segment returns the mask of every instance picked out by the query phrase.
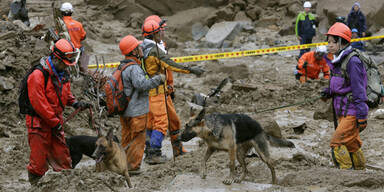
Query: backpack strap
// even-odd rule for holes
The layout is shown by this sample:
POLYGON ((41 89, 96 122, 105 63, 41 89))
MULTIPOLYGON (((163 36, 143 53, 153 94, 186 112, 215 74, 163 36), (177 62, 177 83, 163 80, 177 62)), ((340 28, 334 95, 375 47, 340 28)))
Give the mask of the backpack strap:
POLYGON ((38 64, 36 67, 36 69, 40 70, 43 74, 44 78, 44 82, 45 88, 46 88, 48 80, 50 75, 49 76, 49 72, 44 69, 43 69, 42 65, 38 64))
POLYGON ((350 60, 353 56, 356 56, 360 58, 360 52, 353 48, 353 51, 345 58, 343 60, 341 64, 342 77, 346 78, 344 79, 349 79, 349 77, 347 71, 347 66, 350 60))

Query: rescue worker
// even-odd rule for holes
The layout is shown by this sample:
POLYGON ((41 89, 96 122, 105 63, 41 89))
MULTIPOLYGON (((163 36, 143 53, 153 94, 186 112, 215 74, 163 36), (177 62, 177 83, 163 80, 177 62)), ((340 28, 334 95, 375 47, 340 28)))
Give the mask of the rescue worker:
POLYGON ((69 66, 75 65, 74 59, 79 52, 69 40, 61 39, 54 44, 52 50, 52 54, 48 57, 44 57, 39 61, 43 69, 49 73, 47 81, 45 81, 45 77, 42 71, 38 70, 34 70, 28 77, 27 83, 28 95, 31 105, 37 115, 26 115, 26 125, 28 129, 28 138, 30 149, 30 160, 27 166, 29 181, 32 185, 36 184, 41 177, 45 174, 48 169, 48 163, 52 167, 54 171, 58 171, 71 168, 71 159, 70 154, 65 142, 64 131, 62 128, 63 118, 63 113, 65 106, 72 106, 75 108, 86 108, 91 105, 82 101, 77 102, 71 92, 69 74, 65 69, 69 66))
MULTIPOLYGON (((164 163, 167 161, 166 157, 162 155, 161 150, 162 142, 167 133, 167 129, 171 134, 171 140, 174 152, 174 156, 180 155, 182 152, 182 144, 177 138, 180 127, 180 122, 177 116, 172 100, 168 94, 168 87, 166 83, 150 90, 149 95, 149 108, 148 123, 149 125, 147 133, 149 140, 149 146, 147 146, 147 153, 144 161, 149 164, 155 164, 164 163), (176 126, 171 126, 170 120, 175 122, 176 126)), ((161 28, 158 22, 150 20, 143 24, 142 28, 144 39, 143 43, 145 63, 144 67, 150 77, 159 72, 163 74, 166 74, 167 69, 177 72, 186 73, 192 73, 198 76, 202 74, 204 71, 198 67, 190 67, 175 63, 166 53, 166 51, 163 47, 158 45, 161 41, 161 28)))
POLYGON ((60 10, 63 17, 63 20, 65 24, 69 34, 72 42, 76 48, 80 49, 81 53, 81 57, 79 60, 79 65, 80 71, 84 73, 88 71, 88 64, 85 57, 89 57, 84 53, 84 47, 83 47, 81 42, 86 39, 86 33, 81 23, 77 21, 72 18, 72 15, 74 11, 72 4, 68 2, 66 2, 61 5, 60 10))
POLYGON ((351 10, 347 18, 347 24, 350 29, 354 29, 354 28, 358 30, 359 37, 365 37, 366 35, 366 20, 365 16, 360 9, 360 3, 356 2, 353 5, 351 10))
POLYGON ((329 66, 328 66, 324 57, 326 56, 327 50, 326 46, 318 46, 315 51, 308 52, 302 55, 303 56, 299 59, 298 64, 296 67, 297 70, 296 79, 300 80, 301 83, 303 83, 308 79, 319 79, 319 75, 322 70, 323 74, 323 78, 325 79, 329 79, 329 66))
MULTIPOLYGON (((311 2, 306 1, 303 6, 304 8, 304 12, 299 13, 296 20, 295 30, 296 36, 300 42, 300 44, 308 44, 312 43, 312 40, 316 33, 315 17, 314 15, 310 13, 311 6, 311 2)), ((309 51, 310 51, 309 47, 308 49, 301 49, 300 51, 299 58, 305 53, 309 51)))
POLYGON ((148 91, 153 88, 157 87, 165 81, 165 75, 158 75, 154 74, 151 78, 146 78, 146 74, 141 67, 141 63, 139 58, 143 56, 139 41, 135 37, 128 35, 121 40, 119 45, 121 52, 125 57, 121 64, 133 62, 136 63, 130 65, 122 72, 122 76, 124 87, 124 93, 131 96, 128 106, 124 113, 120 118, 122 129, 122 145, 125 149, 127 157, 128 167, 130 175, 141 174, 140 167, 144 152, 146 135, 145 131, 147 126, 147 115, 149 111, 149 104, 148 91))
MULTIPOLYGON (((169 116, 169 132, 171 140, 171 143, 176 156, 186 153, 186 151, 182 145, 182 143, 178 140, 178 136, 181 124, 179 119, 177 115, 173 115, 175 116, 169 116)), ((161 28, 160 31, 160 37, 161 41, 157 45, 161 48, 159 49, 165 50, 165 53, 168 54, 168 50, 167 49, 166 44, 163 40, 166 24, 166 20, 161 19, 158 15, 151 15, 146 18, 144 22, 145 23, 146 21, 153 20, 159 24, 161 28)), ((174 90, 175 92, 174 86, 173 73, 170 69, 166 69, 167 88, 168 88, 167 92, 169 96, 170 96, 172 100, 172 104, 175 97, 174 90)), ((147 155, 147 153, 150 146, 149 142, 152 130, 147 130, 147 135, 148 137, 146 143, 146 149, 145 151, 147 155)))
MULTIPOLYGON (((364 42, 360 41, 355 41, 357 42, 352 42, 351 44, 352 48, 354 48, 358 49, 362 51, 364 51, 364 42)), ((360 38, 359 37, 358 30, 355 28, 353 29, 352 30, 352 39, 360 38)))
POLYGON ((351 57, 346 66, 346 72, 349 78, 343 77, 343 72, 341 68, 341 64, 353 50, 350 44, 352 34, 350 29, 345 24, 339 23, 335 23, 329 30, 327 34, 329 52, 334 54, 334 59, 329 63, 331 71, 330 85, 321 92, 322 100, 333 99, 334 114, 337 119, 336 129, 331 139, 330 145, 332 154, 332 158, 336 166, 341 169, 365 169, 365 159, 361 149, 362 143, 359 132, 363 131, 367 125, 367 120, 368 110, 366 90, 367 86, 367 74, 363 62, 356 56, 351 57))

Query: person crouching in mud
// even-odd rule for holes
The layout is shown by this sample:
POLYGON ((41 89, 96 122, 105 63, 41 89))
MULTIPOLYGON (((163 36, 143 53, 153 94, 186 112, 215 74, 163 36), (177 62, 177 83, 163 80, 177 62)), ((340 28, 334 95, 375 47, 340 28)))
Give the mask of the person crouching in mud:
POLYGON ((366 88, 367 86, 367 75, 362 61, 356 56, 352 56, 348 62, 344 71, 341 68, 342 63, 353 50, 350 44, 352 34, 350 28, 344 24, 339 22, 332 25, 327 34, 328 46, 328 51, 334 54, 334 58, 329 64, 331 71, 330 87, 324 89, 321 93, 323 101, 332 97, 335 116, 337 117, 336 129, 332 136, 330 145, 333 160, 336 166, 341 169, 365 169, 365 159, 361 149, 362 143, 359 133, 366 128, 368 111, 366 88))

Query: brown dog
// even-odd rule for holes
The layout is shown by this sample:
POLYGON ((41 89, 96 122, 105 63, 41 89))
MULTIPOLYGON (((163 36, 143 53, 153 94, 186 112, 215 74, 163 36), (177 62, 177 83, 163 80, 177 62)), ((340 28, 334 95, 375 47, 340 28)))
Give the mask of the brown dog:
POLYGON ((127 163, 126 154, 122 147, 117 143, 113 139, 114 135, 113 134, 113 127, 108 132, 106 137, 99 132, 98 138, 96 142, 96 148, 92 156, 96 159, 96 171, 101 172, 99 171, 109 170, 124 176, 129 187, 132 188, 132 186, 129 175, 127 163))
POLYGON ((227 151, 229 155, 230 165, 230 173, 229 177, 223 180, 224 184, 240 183, 245 177, 248 171, 246 165, 245 158, 248 151, 253 147, 262 161, 266 163, 271 172, 272 180, 273 185, 277 183, 277 181, 274 167, 269 155, 269 145, 293 148, 295 147, 293 143, 287 140, 273 137, 264 132, 259 123, 248 116, 243 114, 218 114, 220 113, 205 114, 205 107, 195 105, 195 106, 191 108, 191 119, 186 125, 186 127, 180 136, 180 140, 185 142, 197 136, 203 139, 206 143, 208 147, 205 155, 202 161, 201 170, 201 176, 204 180, 206 176, 206 163, 210 156, 216 151, 227 151), (238 160, 242 168, 242 173, 240 177, 235 177, 235 160, 238 160))

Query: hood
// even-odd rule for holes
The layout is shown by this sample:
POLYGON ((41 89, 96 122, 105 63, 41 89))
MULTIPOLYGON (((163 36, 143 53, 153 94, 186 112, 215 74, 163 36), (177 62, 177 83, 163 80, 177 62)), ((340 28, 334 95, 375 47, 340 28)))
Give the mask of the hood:
POLYGON ((47 63, 46 61, 48 58, 46 55, 44 58, 43 56, 40 60, 40 64, 44 67, 43 68, 49 72, 51 75, 53 72, 51 68, 47 63))
POLYGON ((341 53, 338 56, 334 55, 334 59, 332 61, 333 64, 337 64, 341 62, 340 61, 344 60, 342 59, 344 58, 352 52, 353 50, 351 46, 346 47, 343 51, 342 49, 341 53))
MULTIPOLYGON (((144 58, 147 58, 152 48, 154 48, 156 46, 156 42, 152 40, 148 39, 144 39, 143 43, 141 45, 143 49, 144 58)), ((159 49, 159 51, 163 51, 166 55, 167 53, 167 52, 164 45, 163 41, 162 41, 158 44, 157 45, 159 49)))
POLYGON ((359 9, 356 13, 360 12, 361 7, 360 4, 361 3, 355 2, 352 7, 351 9, 351 13, 355 12, 354 11, 354 6, 358 6, 359 8, 359 9))

